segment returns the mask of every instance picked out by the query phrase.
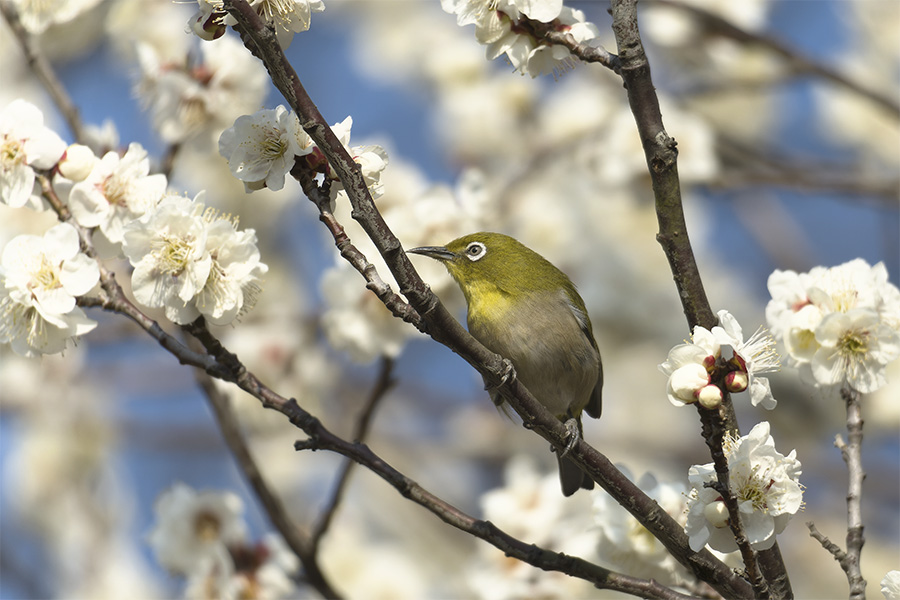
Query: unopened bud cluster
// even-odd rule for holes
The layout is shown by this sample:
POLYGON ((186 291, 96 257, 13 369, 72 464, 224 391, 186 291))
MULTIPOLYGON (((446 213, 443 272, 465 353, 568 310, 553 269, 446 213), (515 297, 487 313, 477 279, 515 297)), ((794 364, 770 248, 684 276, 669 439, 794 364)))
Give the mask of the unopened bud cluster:
POLYGON ((753 375, 778 369, 778 356, 774 353, 772 337, 760 330, 744 342, 739 323, 726 311, 719 311, 720 325, 708 330, 702 327, 695 327, 691 343, 680 344, 670 351, 667 361, 660 365, 660 370, 668 376, 667 395, 672 403, 678 406, 697 402, 706 409, 717 409, 724 397, 724 392, 739 393, 750 390, 752 403, 756 405, 762 403, 765 408, 774 408, 775 401, 771 394, 767 379, 753 375), (730 349, 723 353, 723 348, 730 349))

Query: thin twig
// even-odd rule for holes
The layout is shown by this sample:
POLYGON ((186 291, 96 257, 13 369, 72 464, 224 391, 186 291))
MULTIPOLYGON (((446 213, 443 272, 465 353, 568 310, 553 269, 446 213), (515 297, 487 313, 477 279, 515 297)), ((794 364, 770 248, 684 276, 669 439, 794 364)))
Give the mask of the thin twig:
MULTIPOLYGON (((356 443, 363 442, 369 431, 375 410, 387 393, 393 386, 394 382, 393 373, 394 361, 391 357, 383 356, 380 363, 379 373, 361 412, 358 417, 352 439, 356 443)), ((310 542, 313 554, 315 554, 321 541, 324 537, 342 500, 351 472, 357 463, 347 457, 325 508, 322 512, 319 519, 313 527, 310 542)))
POLYGON ((806 524, 810 532, 810 536, 817 540, 823 548, 829 552, 840 563, 846 559, 846 553, 838 545, 833 542, 826 536, 818 531, 818 530, 812 521, 808 521, 806 524))
POLYGON ((297 179, 306 195, 317 207, 320 213, 320 220, 328 229, 341 256, 363 276, 366 281, 366 288, 372 291, 392 313, 396 317, 413 325, 419 330, 424 332, 424 326, 421 317, 412 306, 392 290, 391 286, 384 281, 373 264, 367 258, 351 241, 347 235, 344 228, 331 211, 330 200, 325 184, 320 188, 307 168, 298 163, 290 173, 297 179))
POLYGON ((582 61, 588 63, 598 63, 618 74, 620 65, 619 57, 609 52, 601 46, 596 46, 577 42, 564 26, 560 27, 558 21, 544 23, 526 18, 522 18, 516 22, 515 27, 522 28, 538 39, 548 43, 562 46, 568 49, 571 53, 582 61))
POLYGON ((77 108, 69 96, 65 88, 47 59, 39 50, 34 42, 34 38, 24 27, 12 1, 0 0, 0 11, 18 40, 30 68, 35 75, 45 88, 65 120, 76 141, 84 143, 85 137, 84 128, 77 108))

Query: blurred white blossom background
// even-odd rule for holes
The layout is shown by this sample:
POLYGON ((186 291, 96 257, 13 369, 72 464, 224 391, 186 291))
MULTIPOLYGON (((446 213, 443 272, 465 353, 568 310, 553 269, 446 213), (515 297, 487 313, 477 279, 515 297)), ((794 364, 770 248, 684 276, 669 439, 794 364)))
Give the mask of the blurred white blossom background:
MULTIPOLYGON (((265 178, 244 163, 224 131, 287 118, 263 68, 232 33, 209 43, 184 32, 197 6, 165 0, 67 1, 57 14, 26 21, 79 109, 93 151, 107 170, 155 180, 153 201, 132 196, 117 209, 161 202, 198 227, 216 230, 222 246, 255 244, 226 289, 186 292, 187 281, 169 292, 192 302, 176 315, 137 278, 133 295, 152 317, 183 322, 207 314, 222 342, 264 381, 348 438, 381 370, 388 363, 395 383, 378 407, 367 442, 386 460, 439 496, 532 542, 677 585, 688 576, 600 490, 562 498, 548 445, 496 413, 477 374, 458 357, 391 315, 337 252, 314 207, 291 178, 265 178), (199 217, 190 202, 196 198, 218 216, 199 217)), ((442 244, 471 231, 492 230, 511 234, 568 272, 586 301, 605 366, 604 417, 585 421, 585 438, 626 470, 681 523, 690 520, 688 467, 709 462, 695 410, 673 406, 657 366, 689 335, 669 267, 656 239, 657 224, 643 152, 619 78, 600 66, 554 62, 556 74, 544 74, 547 56, 487 61, 472 26, 460 27, 438 0, 328 0, 310 3, 309 30, 295 33, 286 52, 312 98, 366 169, 385 220, 406 247, 442 244)), ((27 359, 0 345, 0 597, 134 598, 203 597, 212 586, 243 597, 308 597, 314 593, 293 579, 298 567, 232 460, 191 372, 121 317, 93 308, 84 312, 99 325, 62 354, 27 359), (220 557, 176 535, 199 524, 255 559, 260 590, 248 578, 221 581, 220 557)), ((887 270, 884 285, 900 281, 900 118, 874 99, 813 74, 769 49, 714 34, 682 7, 642 2, 641 22, 667 130, 679 142, 679 168, 691 237, 713 309, 727 309, 743 326, 745 340, 759 327, 791 329, 766 320, 771 273, 834 267, 858 258, 887 270)), ((444 525, 359 468, 320 550, 322 570, 350 598, 557 598, 618 596, 557 573, 540 572, 444 525)), ((832 439, 845 428, 843 403, 827 389, 802 385, 803 356, 781 344, 782 370, 766 374, 777 408, 738 395, 735 404, 744 433, 767 420, 781 459, 793 450, 802 464, 803 510, 778 539, 798 597, 832 597, 847 584, 839 568, 802 527, 810 519, 835 540, 845 531, 846 468, 832 439)), ((691 2, 747 31, 774 36, 802 54, 897 102, 900 90, 900 5, 893 0, 716 2, 691 2)), ((886 381, 865 388, 864 574, 873 597, 886 573, 900 564, 900 362, 881 364, 886 381)), ((224 385, 264 475, 300 524, 313 522, 329 496, 341 462, 335 455, 292 451, 299 430, 236 388, 224 385)), ((21 97, 41 109, 45 124, 69 144, 74 137, 30 70, 13 33, 0 21, 0 108, 21 97)), ((156 227, 97 209, 90 177, 72 185, 68 200, 80 223, 98 227, 111 246, 125 240, 127 258, 138 271, 156 227)), ((0 203, 0 246, 21 235, 68 238, 26 192, 23 209, 0 203)), ((583 34, 615 52, 606 2, 566 2, 583 34)), ((422 277, 462 321, 465 301, 441 266, 414 258, 422 277)), ((390 275, 335 185, 335 215, 384 278, 390 275)), ((301 130, 289 141, 295 155, 316 159, 301 130)), ((109 264, 127 274, 129 261, 109 257, 109 264)), ((90 327, 70 314, 72 333, 90 327)), ((76 288, 97 283, 85 272, 76 288)), ((15 0, 24 16, 31 3, 15 0)))

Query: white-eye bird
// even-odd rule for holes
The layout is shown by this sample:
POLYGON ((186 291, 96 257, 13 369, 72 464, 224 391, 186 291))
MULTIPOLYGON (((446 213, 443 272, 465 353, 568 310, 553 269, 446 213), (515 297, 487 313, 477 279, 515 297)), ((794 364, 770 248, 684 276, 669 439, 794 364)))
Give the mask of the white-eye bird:
MULTIPOLYGON (((564 456, 582 434, 581 413, 585 411, 594 418, 600 418, 603 375, 601 359, 584 302, 569 277, 541 256, 511 237, 499 233, 481 232, 460 237, 444 246, 417 247, 408 251, 435 259, 443 263, 462 290, 468 305, 467 323, 470 334, 490 350, 510 360, 518 378, 541 404, 565 424, 569 432, 569 447, 558 456, 562 493, 568 497, 580 488, 593 489, 593 481, 572 461, 564 456)), ((499 406, 504 402, 496 391, 491 391, 492 400, 499 406)))

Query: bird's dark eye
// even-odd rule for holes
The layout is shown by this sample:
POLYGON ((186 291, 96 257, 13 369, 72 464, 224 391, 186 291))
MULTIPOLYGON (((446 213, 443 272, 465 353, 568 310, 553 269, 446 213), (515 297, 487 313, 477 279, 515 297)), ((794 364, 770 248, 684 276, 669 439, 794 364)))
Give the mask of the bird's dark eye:
POLYGON ((480 242, 472 242, 467 245, 465 251, 466 255, 470 260, 475 261, 479 260, 484 256, 486 252, 486 248, 484 244, 480 242))

